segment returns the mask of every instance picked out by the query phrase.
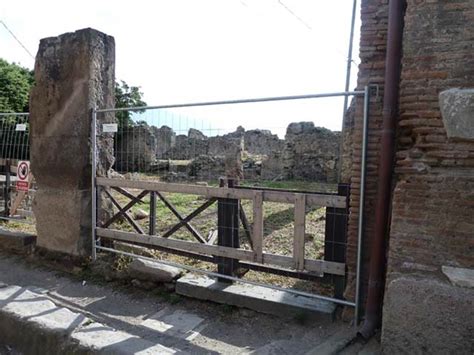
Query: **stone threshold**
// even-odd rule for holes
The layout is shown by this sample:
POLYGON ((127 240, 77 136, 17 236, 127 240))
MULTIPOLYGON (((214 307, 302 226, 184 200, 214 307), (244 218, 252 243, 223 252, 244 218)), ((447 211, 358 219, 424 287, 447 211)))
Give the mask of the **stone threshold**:
POLYGON ((189 274, 177 280, 176 285, 176 293, 180 295, 198 299, 250 309, 259 312, 278 316, 291 318, 308 317, 320 319, 324 318, 333 320, 336 308, 335 304, 331 302, 294 294, 289 292, 270 289, 265 287, 245 284, 230 284, 222 283, 206 277, 189 274))

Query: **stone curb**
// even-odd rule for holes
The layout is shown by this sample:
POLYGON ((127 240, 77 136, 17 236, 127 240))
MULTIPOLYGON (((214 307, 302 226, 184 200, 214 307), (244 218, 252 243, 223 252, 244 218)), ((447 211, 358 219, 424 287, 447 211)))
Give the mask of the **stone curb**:
POLYGON ((283 291, 274 290, 259 286, 237 284, 223 284, 209 278, 189 274, 177 280, 176 285, 176 293, 187 297, 194 298, 251 309, 258 312, 270 314, 285 318, 292 318, 300 316, 309 317, 316 319, 320 319, 333 320, 336 307, 336 305, 330 302, 296 295, 283 291))
POLYGON ((0 284, 0 342, 8 343, 18 350, 26 354, 152 354, 175 354, 174 350, 127 333, 96 322, 80 313, 73 312, 66 308, 56 306, 46 295, 34 292, 23 287, 0 284))

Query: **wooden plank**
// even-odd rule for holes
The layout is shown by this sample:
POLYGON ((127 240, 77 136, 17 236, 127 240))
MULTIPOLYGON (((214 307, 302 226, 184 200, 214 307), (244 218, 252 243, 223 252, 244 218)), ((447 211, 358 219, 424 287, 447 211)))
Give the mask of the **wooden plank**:
MULTIPOLYGON (((330 207, 326 208, 325 232, 324 247, 324 260, 339 262, 346 262, 347 234, 347 228, 349 213, 349 203, 347 203, 346 209, 334 208, 330 207)), ((344 276, 326 275, 325 281, 331 282, 334 286, 334 297, 339 298, 343 298, 346 285, 346 281, 344 276)), ((350 190, 348 184, 338 184, 338 194, 344 196, 349 196, 350 190)))
POLYGON ((264 228, 263 205, 263 191, 254 191, 253 206, 253 228, 252 239, 253 249, 255 253, 256 261, 262 263, 263 261, 263 232, 264 228))
POLYGON ((189 222, 195 217, 203 211, 212 205, 215 201, 213 198, 207 201, 190 214, 183 218, 177 210, 163 195, 158 192, 156 192, 157 195, 161 200, 172 212, 179 219, 179 223, 175 225, 161 237, 168 238, 174 233, 182 227, 185 226, 198 241, 202 243, 206 243, 206 241, 197 230, 189 222))
POLYGON ((304 270, 305 254, 305 227, 306 205, 306 195, 302 194, 298 194, 295 201, 294 216, 294 227, 293 250, 293 256, 296 270, 304 270))
POLYGON ((131 200, 136 202, 137 203, 144 203, 143 199, 138 199, 137 197, 126 190, 119 187, 113 187, 111 188, 115 190, 118 192, 127 197, 131 200))
POLYGON ((137 203, 137 201, 141 200, 149 191, 142 191, 137 197, 137 199, 131 201, 126 205, 123 208, 119 208, 119 212, 112 216, 113 217, 103 224, 103 227, 106 228, 116 221, 122 215, 125 210, 125 212, 127 211, 137 203))
MULTIPOLYGON (((218 201, 217 219, 218 217, 217 226, 218 232, 217 245, 219 246, 240 249, 239 228, 239 218, 240 202, 238 199, 220 198, 218 201)), ((231 276, 238 276, 238 260, 222 257, 217 257, 218 273, 231 276)), ((219 184, 222 189, 226 183, 229 188, 234 188, 237 182, 234 178, 221 178, 219 184)), ((218 278, 218 281, 225 283, 229 283, 230 281, 226 279, 218 278)))
POLYGON ((110 193, 110 192, 104 189, 105 194, 108 196, 111 201, 118 209, 123 215, 130 224, 135 230, 136 231, 141 234, 145 234, 142 228, 134 221, 132 217, 128 212, 127 210, 122 210, 122 207, 110 193))
POLYGON ((213 245, 217 239, 218 235, 218 231, 216 230, 211 230, 209 233, 207 242, 206 243, 206 244, 211 245, 213 245))
MULTIPOLYGON (((229 247, 215 246, 179 240, 160 238, 162 237, 143 235, 129 232, 100 228, 96 228, 97 236, 111 239, 134 243, 138 243, 145 246, 148 245, 198 253, 207 254, 217 256, 228 257, 251 262, 255 261, 255 253, 251 251, 229 247)), ((305 261, 305 270, 317 273, 326 273, 340 275, 345 275, 345 263, 328 262, 321 260, 311 260, 309 259, 305 261)), ((263 263, 277 266, 286 267, 290 269, 294 266, 293 258, 288 256, 263 253, 263 263)))
MULTIPOLYGON (((253 200, 254 190, 249 189, 245 189, 221 187, 214 187, 185 184, 167 183, 150 181, 134 180, 123 180, 98 177, 96 180, 98 186, 120 187, 127 188, 142 189, 152 191, 179 193, 204 196, 208 198, 224 198, 253 200)), ((306 200, 307 206, 325 206, 343 208, 346 206, 346 198, 342 196, 323 194, 308 194, 306 200)), ((264 197, 264 201, 294 204, 296 193, 284 191, 265 191, 264 197)))

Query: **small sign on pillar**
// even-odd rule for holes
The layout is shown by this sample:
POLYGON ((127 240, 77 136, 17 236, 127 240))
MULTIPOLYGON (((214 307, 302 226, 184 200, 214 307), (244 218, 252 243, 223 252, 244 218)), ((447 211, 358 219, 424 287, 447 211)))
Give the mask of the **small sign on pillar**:
POLYGON ((29 189, 29 184, 30 166, 30 162, 28 161, 20 161, 18 162, 17 171, 17 180, 16 185, 17 191, 26 191, 26 193, 29 189))

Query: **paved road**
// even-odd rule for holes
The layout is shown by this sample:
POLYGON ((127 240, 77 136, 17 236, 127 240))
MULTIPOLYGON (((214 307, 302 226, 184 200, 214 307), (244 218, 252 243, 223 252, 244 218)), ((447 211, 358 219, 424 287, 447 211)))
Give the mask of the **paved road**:
MULTIPOLYGON (((113 283, 99 285, 87 280, 60 274, 39 264, 33 259, 9 256, 0 253, 0 283, 23 286, 50 299, 57 305, 83 314, 90 319, 141 338, 153 343, 158 343, 176 350, 196 354, 240 354, 244 353, 265 354, 306 354, 319 345, 323 344, 330 338, 338 338, 337 334, 347 332, 348 325, 340 322, 310 320, 301 325, 301 319, 284 319, 243 309, 239 309, 183 298, 178 304, 173 304, 155 295, 140 290, 120 289, 113 283)), ((0 355, 17 353, 3 353, 9 349, 4 346, 0 348, 0 355)))

